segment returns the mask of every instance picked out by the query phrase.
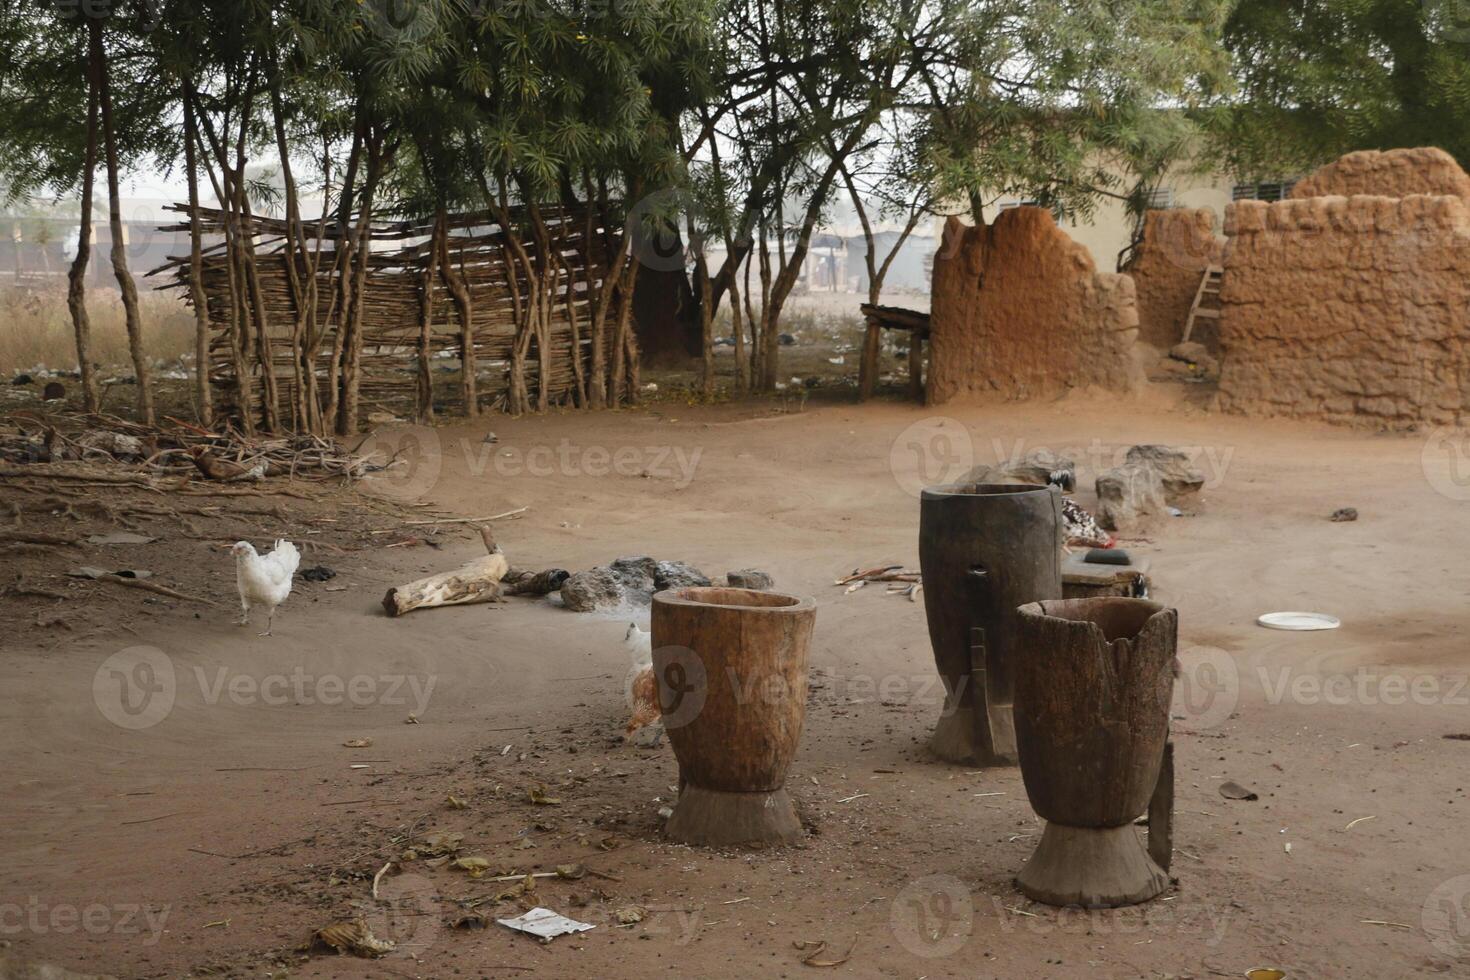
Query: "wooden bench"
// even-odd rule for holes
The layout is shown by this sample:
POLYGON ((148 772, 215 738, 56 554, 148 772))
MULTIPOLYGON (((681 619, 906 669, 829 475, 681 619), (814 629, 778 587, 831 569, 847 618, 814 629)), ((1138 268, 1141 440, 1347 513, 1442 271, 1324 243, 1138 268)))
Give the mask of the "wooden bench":
POLYGON ((908 356, 909 390, 912 397, 921 402, 924 398, 923 359, 923 346, 929 337, 930 317, 928 313, 909 309, 862 303, 861 309, 867 324, 861 357, 859 380, 859 398, 864 401, 870 398, 877 383, 878 367, 882 330, 900 330, 909 332, 908 356))

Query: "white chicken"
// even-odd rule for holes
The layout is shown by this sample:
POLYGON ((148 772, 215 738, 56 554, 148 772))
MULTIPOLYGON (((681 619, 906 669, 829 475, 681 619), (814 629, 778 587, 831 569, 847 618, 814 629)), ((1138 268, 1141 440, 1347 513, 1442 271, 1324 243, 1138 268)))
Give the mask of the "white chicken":
POLYGON ((242 618, 239 625, 248 625, 252 606, 264 606, 268 614, 267 630, 260 636, 270 636, 275 609, 290 595, 293 577, 300 561, 300 554, 292 543, 283 539, 276 539, 273 551, 261 556, 249 542, 239 541, 231 549, 236 561, 237 583, 242 605, 242 618))

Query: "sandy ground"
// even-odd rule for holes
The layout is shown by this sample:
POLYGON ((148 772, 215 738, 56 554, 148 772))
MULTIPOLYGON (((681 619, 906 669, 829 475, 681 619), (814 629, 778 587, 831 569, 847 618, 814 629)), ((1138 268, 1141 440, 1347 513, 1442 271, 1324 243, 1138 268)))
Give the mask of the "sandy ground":
MULTIPOLYGON (((1046 978, 1239 977, 1252 967, 1280 967, 1291 978, 1470 976, 1470 742, 1443 737, 1470 731, 1465 500, 1451 444, 1429 435, 1383 435, 1229 419, 1181 407, 1077 400, 932 411, 899 403, 807 405, 805 412, 759 418, 749 405, 555 415, 415 431, 421 465, 378 491, 473 517, 530 508, 496 529, 516 564, 580 568, 635 553, 688 560, 712 575, 754 565, 820 605, 812 653, 816 689, 789 784, 812 834, 796 847, 710 852, 660 842, 657 815, 677 777, 671 751, 623 746, 626 615, 574 615, 543 599, 427 611, 390 621, 377 606, 386 586, 477 555, 477 539, 449 530, 445 548, 376 549, 338 556, 340 592, 300 583, 268 639, 230 624, 231 611, 123 596, 74 612, 102 622, 66 642, 27 623, 58 610, 43 600, 7 602, 0 726, 9 785, 0 802, 0 955, 117 977, 800 976, 1046 978), (1077 450, 1083 479, 1136 441, 1197 447, 1209 482, 1197 507, 1127 545, 1152 557, 1156 597, 1180 609, 1183 670, 1174 724, 1179 766, 1174 890, 1144 907, 1090 914, 1029 903, 1012 885, 1039 834, 1017 770, 971 770, 932 761, 922 748, 940 705, 921 602, 831 585, 856 565, 917 561, 917 486, 1019 449, 1077 450), (373 874, 424 834, 448 829, 501 874, 579 862, 596 873, 576 881, 540 880, 533 901, 597 925, 544 946, 503 928, 451 929, 461 902, 507 887, 412 860, 373 889, 373 874), (314 927, 359 914, 400 946, 377 962, 300 951, 314 927), (1298 634, 1261 630, 1253 618, 1270 609, 1315 609, 1342 616, 1340 631, 1298 634), (827 970, 805 965, 796 944, 815 940, 851 959, 827 970), (1222 799, 1225 779, 1256 789, 1256 802, 1222 799), (632 905, 648 910, 642 922, 622 927, 614 914, 632 905), (1326 520, 1342 505, 1361 511, 1355 524, 1326 520), (533 805, 537 785, 561 803, 533 805)), ((201 591, 227 601, 234 572, 204 541, 168 552, 201 591)), ((501 916, 530 903, 483 904, 501 916)))

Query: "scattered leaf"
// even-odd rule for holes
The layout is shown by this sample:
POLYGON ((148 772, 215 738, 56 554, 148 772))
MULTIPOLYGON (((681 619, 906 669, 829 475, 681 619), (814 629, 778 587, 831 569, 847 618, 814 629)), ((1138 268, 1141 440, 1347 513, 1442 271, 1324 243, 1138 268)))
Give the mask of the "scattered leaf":
POLYGON ((647 911, 644 907, 634 905, 615 910, 613 914, 618 923, 624 925, 636 924, 645 918, 647 911))
POLYGON ((435 831, 424 836, 420 845, 416 848, 421 854, 432 856, 451 854, 459 850, 464 837, 462 833, 446 831, 435 831))
POLYGON ((530 789, 528 795, 531 803, 541 805, 560 805, 562 801, 558 798, 547 795, 546 789, 544 785, 539 784, 530 789))
POLYGON ((460 810, 468 808, 468 804, 451 793, 446 797, 445 802, 451 809, 460 810))
POLYGON ((1253 801, 1260 799, 1258 794, 1234 781, 1226 781, 1219 786, 1219 792, 1223 798, 1236 800, 1253 801))
POLYGON ((373 740, 370 736, 364 738, 352 739, 348 740, 343 743, 344 747, 353 748, 365 748, 373 745, 373 740))
POLYGON ((468 911, 450 920, 448 924, 451 928, 465 930, 486 928, 491 920, 480 912, 468 911))
POLYGON ((484 875, 490 868, 490 863, 488 859, 481 856, 464 856, 456 859, 452 862, 452 866, 458 869, 466 871, 471 878, 478 878, 484 875))
POLYGON ((587 874, 587 870, 582 864, 565 864, 561 865, 557 865, 554 870, 559 878, 569 880, 577 880, 582 878, 587 874))
POLYGON ((384 940, 376 938, 362 919, 338 921, 318 930, 313 935, 313 941, 326 946, 341 954, 348 953, 368 958, 380 956, 395 949, 395 943, 390 940, 384 940))

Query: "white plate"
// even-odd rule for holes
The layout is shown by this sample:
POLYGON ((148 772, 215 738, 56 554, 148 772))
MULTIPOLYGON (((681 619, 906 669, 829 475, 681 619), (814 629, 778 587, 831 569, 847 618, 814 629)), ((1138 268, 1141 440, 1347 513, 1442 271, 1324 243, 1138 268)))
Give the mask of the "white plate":
POLYGON ((1341 624, 1338 618, 1327 614, 1301 611, 1281 611, 1264 614, 1258 617, 1257 624, 1267 628, 1291 631, 1308 631, 1329 630, 1338 628, 1341 624))

